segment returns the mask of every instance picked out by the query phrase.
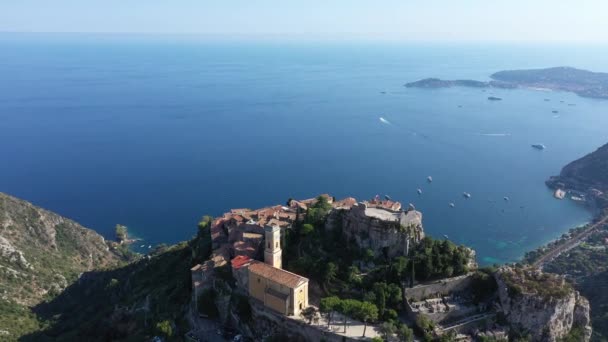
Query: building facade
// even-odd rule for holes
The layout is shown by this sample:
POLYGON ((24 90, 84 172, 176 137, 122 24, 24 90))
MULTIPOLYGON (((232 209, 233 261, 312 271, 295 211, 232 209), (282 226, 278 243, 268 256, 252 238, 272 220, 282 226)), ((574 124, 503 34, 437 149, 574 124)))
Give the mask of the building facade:
POLYGON ((248 274, 248 291, 250 296, 261 302, 267 307, 281 314, 298 316, 302 310, 308 306, 308 279, 299 275, 281 269, 281 260, 282 256, 281 243, 281 231, 280 227, 274 226, 265 226, 264 256, 265 262, 253 261, 249 263, 247 268, 248 274))
POLYGON ((287 271, 259 262, 253 262, 248 266, 249 274, 249 295, 263 303, 267 307, 281 314, 298 316, 302 310, 308 306, 308 279, 287 271))

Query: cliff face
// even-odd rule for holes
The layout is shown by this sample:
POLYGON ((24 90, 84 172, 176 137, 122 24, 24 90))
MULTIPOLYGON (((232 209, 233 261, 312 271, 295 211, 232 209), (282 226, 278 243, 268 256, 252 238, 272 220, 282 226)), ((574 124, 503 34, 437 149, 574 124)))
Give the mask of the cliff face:
POLYGON ((589 341, 591 336, 590 315, 589 302, 564 281, 562 277, 533 270, 514 269, 509 267, 503 267, 495 273, 500 304, 500 310, 510 325, 525 334, 530 334, 533 341, 556 341, 570 333, 573 328, 581 328, 584 333, 584 341, 589 341))
POLYGON ((328 224, 333 227, 337 225, 341 226, 342 231, 349 240, 354 239, 360 248, 368 248, 372 250, 377 254, 382 253, 386 253, 391 257, 398 255, 406 255, 408 248, 412 248, 424 238, 424 233, 422 225, 422 214, 416 210, 404 211, 395 211, 383 208, 369 207, 363 203, 359 203, 346 210, 333 210, 329 217, 328 224))
POLYGON ((93 231, 85 228, 75 222, 8 195, 0 193, 0 299, 24 305, 31 305, 37 303, 47 294, 57 294, 77 278, 81 272, 115 264, 119 261, 118 257, 110 251, 106 242, 102 237, 93 231))

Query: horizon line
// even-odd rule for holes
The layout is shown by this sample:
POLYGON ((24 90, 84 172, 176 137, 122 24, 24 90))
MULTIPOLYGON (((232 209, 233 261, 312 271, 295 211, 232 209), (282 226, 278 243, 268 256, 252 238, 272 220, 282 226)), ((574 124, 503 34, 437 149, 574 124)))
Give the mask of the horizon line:
POLYGON ((418 38, 406 37, 402 34, 390 33, 330 33, 326 34, 316 33, 233 33, 199 32, 160 32, 140 31, 136 32, 110 31, 22 31, 0 30, 0 35, 14 34, 19 35, 87 35, 126 36, 164 37, 180 37, 205 38, 237 40, 243 39, 252 40, 270 40, 277 39, 309 41, 356 41, 403 42, 422 43, 426 42, 431 43, 524 43, 571 44, 583 44, 608 45, 608 40, 601 41, 595 40, 562 40, 558 39, 552 40, 528 39, 517 40, 515 39, 465 39, 436 37, 432 38, 418 38))

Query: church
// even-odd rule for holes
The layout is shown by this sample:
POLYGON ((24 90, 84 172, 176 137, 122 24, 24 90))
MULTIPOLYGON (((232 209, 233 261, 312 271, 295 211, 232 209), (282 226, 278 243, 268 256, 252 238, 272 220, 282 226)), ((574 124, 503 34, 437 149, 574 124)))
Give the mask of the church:
POLYGON ((265 235, 264 248, 264 263, 257 261, 251 261, 247 267, 248 279, 248 291, 250 296, 262 303, 267 307, 281 314, 288 315, 299 316, 301 311, 308 306, 308 279, 282 269, 282 265, 281 261, 282 257, 281 242, 281 228, 277 226, 266 226, 264 229, 265 235))

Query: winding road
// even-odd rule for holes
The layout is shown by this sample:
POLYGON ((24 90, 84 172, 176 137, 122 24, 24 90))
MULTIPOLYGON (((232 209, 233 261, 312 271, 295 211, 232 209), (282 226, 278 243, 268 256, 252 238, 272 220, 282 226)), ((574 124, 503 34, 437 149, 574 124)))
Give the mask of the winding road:
POLYGON ((605 216, 604 218, 586 228, 583 232, 579 234, 575 237, 560 245, 554 248, 543 255, 531 265, 535 267, 542 268, 546 263, 551 261, 563 253, 568 251, 573 248, 579 245, 584 241, 594 232, 600 227, 608 222, 608 216, 605 216))

